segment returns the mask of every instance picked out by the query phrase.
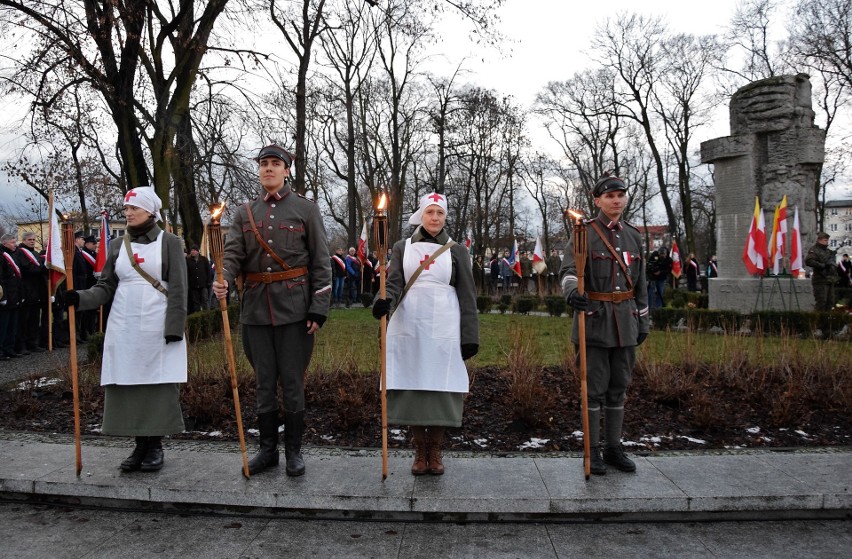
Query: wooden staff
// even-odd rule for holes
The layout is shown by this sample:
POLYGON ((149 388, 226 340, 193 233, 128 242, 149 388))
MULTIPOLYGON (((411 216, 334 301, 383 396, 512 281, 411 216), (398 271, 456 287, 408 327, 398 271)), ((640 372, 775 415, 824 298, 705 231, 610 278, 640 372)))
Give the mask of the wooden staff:
MULTIPOLYGON (((387 408, 387 348, 386 344, 387 316, 383 316, 380 321, 380 340, 381 404, 382 444, 382 482, 387 478, 388 460, 388 431, 387 408)), ((374 239, 379 255, 380 276, 379 295, 382 300, 386 298, 387 233, 388 229, 387 217, 385 213, 386 197, 384 193, 380 197, 376 210, 376 214, 373 221, 373 229, 374 239)))
MULTIPOLYGON (((236 419, 243 464, 243 474, 246 479, 250 478, 245 440, 244 435, 237 380, 235 358, 232 342, 226 298, 218 299, 222 315, 225 350, 229 366, 236 419)), ((224 209, 224 204, 211 206, 211 221, 207 228, 210 250, 213 258, 218 283, 224 283, 223 274, 223 255, 224 249, 219 219, 224 209)))
MULTIPOLYGON (((76 310, 74 306, 68 305, 68 312, 70 355, 70 366, 71 370, 74 418, 75 452, 76 475, 80 476, 82 468, 79 399, 79 391, 76 334, 76 310)), ((73 223, 63 222, 62 227, 63 238, 62 242, 66 273, 66 290, 73 290, 73 271, 74 253, 76 249, 74 238, 73 223)))
MULTIPOLYGON (((591 448, 589 418, 587 376, 586 349, 585 312, 580 310, 578 316, 579 359, 581 394, 582 425, 584 436, 584 474, 587 481, 590 477, 590 468, 591 448)), ((586 226, 582 219, 582 215, 568 211, 575 218, 574 229, 574 243, 573 247, 577 279, 577 290, 579 295, 584 295, 584 279, 587 256, 587 245, 586 226)))

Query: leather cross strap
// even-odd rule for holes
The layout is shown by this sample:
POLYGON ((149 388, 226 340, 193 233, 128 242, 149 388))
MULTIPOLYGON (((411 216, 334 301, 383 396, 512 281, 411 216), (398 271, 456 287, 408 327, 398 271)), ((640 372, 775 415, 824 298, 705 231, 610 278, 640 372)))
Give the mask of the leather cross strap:
POLYGON ((290 269, 290 266, 285 263, 268 245, 259 234, 253 216, 249 202, 245 204, 249 221, 253 232, 258 242, 267 254, 286 271, 290 269))
POLYGON ((630 289, 630 293, 632 293, 634 288, 632 279, 621 256, 607 239, 596 219, 589 222, 609 251, 613 256, 624 274, 627 284, 630 289))
POLYGON ((245 277, 246 281, 269 284, 275 282, 291 279, 307 275, 308 271, 308 267, 297 267, 285 271, 275 272, 245 273, 245 277))
POLYGON ((167 289, 157 280, 156 280, 141 268, 136 261, 132 251, 130 238, 130 234, 125 234, 123 243, 132 267, 147 281, 156 289, 166 296, 168 293, 167 289))
POLYGON ((395 306, 398 307, 406 294, 414 282, 419 276, 421 272, 434 262, 438 257, 453 246, 457 244, 455 241, 450 240, 446 244, 441 246, 429 259, 423 261, 418 268, 412 275, 406 285, 395 306))
POLYGON ((586 291, 586 294, 590 300, 618 303, 635 298, 633 289, 625 292, 614 292, 608 293, 586 291))

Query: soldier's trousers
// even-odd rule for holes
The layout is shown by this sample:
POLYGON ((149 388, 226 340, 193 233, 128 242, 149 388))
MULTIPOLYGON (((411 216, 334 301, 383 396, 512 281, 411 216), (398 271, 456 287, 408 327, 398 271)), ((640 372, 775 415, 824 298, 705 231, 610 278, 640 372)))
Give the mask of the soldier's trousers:
POLYGON ((834 284, 818 283, 812 283, 812 287, 815 300, 815 311, 829 311, 833 310, 834 304, 834 284))
POLYGON ((299 322, 279 326, 261 325, 242 325, 242 336, 244 351, 256 374, 257 398, 256 406, 258 414, 277 411, 277 384, 282 385, 284 409, 288 412, 298 412, 304 410, 305 405, 304 388, 304 375, 309 364, 314 344, 314 336, 307 334, 307 319, 299 322))
POLYGON ((587 374, 588 400, 590 408, 598 408, 602 407, 613 408, 623 407, 627 388, 631 380, 635 362, 636 346, 615 348, 606 348, 591 346, 587 346, 587 374))

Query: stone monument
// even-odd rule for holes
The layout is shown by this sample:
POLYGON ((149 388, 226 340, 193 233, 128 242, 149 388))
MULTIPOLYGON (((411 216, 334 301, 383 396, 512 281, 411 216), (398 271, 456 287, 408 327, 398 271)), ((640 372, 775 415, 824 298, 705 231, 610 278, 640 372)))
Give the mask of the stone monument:
POLYGON ((758 279, 749 275, 742 261, 742 254, 753 215, 756 195, 764 212, 767 238, 771 235, 775 207, 787 196, 788 234, 785 263, 789 270, 789 250, 794 211, 798 207, 804 253, 816 241, 816 188, 824 159, 825 131, 814 125, 809 75, 800 74, 768 78, 744 86, 733 95, 730 104, 730 135, 701 143, 701 162, 714 164, 717 252, 720 276, 709 280, 709 308, 749 312, 753 309, 794 310, 812 310, 814 304, 810 281, 788 277, 758 279))

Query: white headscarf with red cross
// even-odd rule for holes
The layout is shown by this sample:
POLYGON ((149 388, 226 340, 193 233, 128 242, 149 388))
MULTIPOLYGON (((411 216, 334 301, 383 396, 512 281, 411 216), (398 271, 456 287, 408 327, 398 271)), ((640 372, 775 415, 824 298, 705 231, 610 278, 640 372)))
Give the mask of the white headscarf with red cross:
POLYGON ((162 207, 162 202, 155 192, 154 188, 147 186, 141 186, 130 190, 124 197, 124 205, 130 205, 138 207, 157 217, 159 212, 162 207))
POLYGON ((421 225, 422 221, 422 216, 426 208, 431 205, 436 205, 443 208, 444 212, 447 213, 447 203, 445 195, 433 192, 426 195, 421 199, 419 209, 409 217, 409 225, 421 225))

